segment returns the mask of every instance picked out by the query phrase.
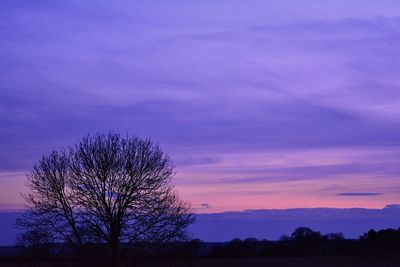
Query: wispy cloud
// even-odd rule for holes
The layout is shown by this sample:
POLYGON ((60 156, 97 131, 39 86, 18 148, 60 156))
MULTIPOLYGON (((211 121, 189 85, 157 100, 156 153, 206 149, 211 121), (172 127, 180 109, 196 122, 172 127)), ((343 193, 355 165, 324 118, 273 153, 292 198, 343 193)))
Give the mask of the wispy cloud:
POLYGON ((201 206, 202 207, 206 209, 210 209, 211 207, 211 205, 207 203, 202 203, 201 206))
POLYGON ((382 195, 382 193, 370 192, 346 192, 344 193, 338 193, 335 195, 340 196, 357 196, 355 197, 360 196, 375 196, 382 195))

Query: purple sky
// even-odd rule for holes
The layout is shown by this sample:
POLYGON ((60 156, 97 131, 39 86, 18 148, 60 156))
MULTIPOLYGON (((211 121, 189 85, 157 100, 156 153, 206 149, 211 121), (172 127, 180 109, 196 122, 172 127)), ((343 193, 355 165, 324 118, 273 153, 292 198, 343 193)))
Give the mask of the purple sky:
POLYGON ((183 198, 190 201, 198 212, 207 212, 267 208, 326 207, 354 207, 379 208, 400 202, 400 2, 396 0, 312 1, 234 1, 188 0, 152 1, 16 1, 1 0, 0 8, 0 209, 21 208, 24 175, 41 156, 52 150, 72 144, 88 133, 112 130, 151 138, 170 153, 176 164, 177 173, 174 182, 183 198))

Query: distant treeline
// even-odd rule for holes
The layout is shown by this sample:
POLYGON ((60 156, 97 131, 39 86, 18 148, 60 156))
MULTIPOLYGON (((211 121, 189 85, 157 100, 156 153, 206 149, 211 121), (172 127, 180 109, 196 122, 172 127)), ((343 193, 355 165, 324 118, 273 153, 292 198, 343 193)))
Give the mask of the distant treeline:
MULTIPOLYGON (((125 260, 133 259, 160 258, 179 258, 183 259, 198 258, 221 258, 290 257, 400 257, 400 229, 371 230, 364 234, 358 239, 346 239, 342 233, 332 233, 323 235, 319 232, 306 227, 299 227, 289 236, 282 236, 278 241, 261 240, 253 238, 242 239, 236 239, 223 243, 204 242, 198 239, 194 239, 187 242, 174 242, 155 249, 154 244, 148 246, 144 243, 129 248, 124 256, 125 260)), ((38 240, 33 237, 15 247, 0 247, 0 259, 10 258, 27 260, 32 259, 44 260, 49 259, 72 259, 86 258, 99 259, 101 255, 101 246, 97 245, 90 246, 83 253, 62 244, 50 244, 37 242, 38 240)))
POLYGON ((321 233, 305 227, 299 227, 289 236, 283 236, 277 241, 260 240, 253 238, 249 238, 242 240, 238 239, 234 239, 227 243, 212 247, 209 251, 208 256, 215 257, 308 257, 331 256, 400 256, 400 227, 398 230, 392 229, 378 230, 380 231, 371 230, 367 233, 363 234, 359 239, 346 239, 342 233, 333 233, 322 235, 321 233))

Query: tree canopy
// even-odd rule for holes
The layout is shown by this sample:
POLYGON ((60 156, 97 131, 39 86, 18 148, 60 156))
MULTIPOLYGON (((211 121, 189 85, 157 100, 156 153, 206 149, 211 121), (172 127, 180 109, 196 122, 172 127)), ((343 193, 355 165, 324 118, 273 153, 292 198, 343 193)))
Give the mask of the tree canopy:
POLYGON ((90 244, 102 244, 113 257, 117 257, 122 243, 125 247, 137 243, 156 244, 185 239, 187 235, 187 227, 194 219, 190 204, 180 199, 170 182, 174 171, 174 166, 170 158, 158 146, 147 139, 144 140, 133 136, 122 137, 116 133, 112 133, 89 135, 73 146, 53 152, 46 156, 42 157, 27 176, 26 183, 30 191, 25 197, 29 208, 16 223, 32 233, 46 233, 53 242, 64 242, 80 247, 90 244))

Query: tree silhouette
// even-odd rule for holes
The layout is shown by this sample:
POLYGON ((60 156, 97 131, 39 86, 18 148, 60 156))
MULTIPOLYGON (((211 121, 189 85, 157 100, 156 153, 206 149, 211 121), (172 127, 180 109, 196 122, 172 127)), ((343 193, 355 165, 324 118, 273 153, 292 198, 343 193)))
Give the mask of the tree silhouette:
POLYGON ((305 227, 297 227, 291 235, 292 239, 296 241, 318 241, 321 239, 321 235, 320 232, 313 231, 312 229, 305 227))
POLYGON ((24 196, 28 204, 28 210, 17 220, 17 224, 30 232, 45 233, 52 236, 55 242, 69 243, 80 249, 88 245, 98 244, 105 248, 114 262, 121 255, 122 251, 134 244, 158 244, 185 239, 187 235, 186 228, 194 219, 190 204, 181 200, 170 183, 174 167, 171 160, 158 146, 149 141, 130 136, 122 137, 118 134, 111 132, 107 134, 100 134, 84 137, 79 143, 66 149, 55 151, 41 159, 27 176, 26 183, 31 192, 24 196))

